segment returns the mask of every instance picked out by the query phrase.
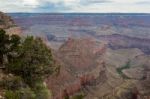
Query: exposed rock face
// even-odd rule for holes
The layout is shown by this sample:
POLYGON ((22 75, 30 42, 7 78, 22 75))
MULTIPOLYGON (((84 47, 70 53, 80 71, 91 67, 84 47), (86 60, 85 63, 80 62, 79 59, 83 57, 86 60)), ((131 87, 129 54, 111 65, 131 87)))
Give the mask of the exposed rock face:
POLYGON ((16 26, 17 27, 12 27, 8 29, 6 29, 6 33, 8 33, 10 35, 14 34, 19 35, 23 34, 22 33, 22 32, 21 28, 16 26))
POLYGON ((95 68, 93 67, 97 64, 92 64, 95 63, 97 56, 102 54, 104 53, 106 49, 105 50, 105 45, 103 45, 94 41, 91 41, 93 40, 86 38, 87 39, 82 38, 84 39, 77 39, 79 40, 72 39, 68 39, 68 41, 60 47, 60 52, 62 56, 61 57, 64 61, 69 62, 67 63, 75 69, 78 69, 78 67, 80 71, 82 69, 86 70, 84 69, 95 68))
POLYGON ((113 49, 120 49, 125 48, 123 49, 128 48, 137 48, 141 50, 146 54, 150 54, 150 46, 149 42, 150 44, 150 39, 144 39, 140 38, 132 37, 127 36, 118 34, 114 34, 112 35, 102 35, 97 37, 98 39, 106 41, 109 43, 109 47, 113 49))
POLYGON ((17 26, 10 16, 9 16, 2 12, 0 12, 0 29, 3 29, 7 31, 5 32, 11 35, 14 34, 20 35, 21 33, 21 28, 17 26))
POLYGON ((68 39, 68 41, 61 46, 56 55, 57 59, 59 59, 59 60, 62 65, 62 67, 60 71, 60 75, 54 77, 50 77, 47 81, 48 87, 53 90, 52 91, 54 96, 54 99, 64 99, 64 97, 68 95, 69 96, 73 95, 78 92, 85 89, 86 86, 92 86, 97 84, 106 79, 105 71, 105 64, 102 58, 102 57, 105 53, 106 49, 104 44, 99 43, 90 39, 77 39, 79 40, 73 39, 68 39))
POLYGON ((9 28, 15 25, 13 20, 12 20, 10 16, 8 16, 5 14, 1 12, 0 13, 0 28, 6 28, 4 29, 9 28))
POLYGON ((61 63, 61 67, 60 74, 56 76, 49 77, 46 81, 48 85, 49 89, 51 89, 53 94, 53 98, 56 99, 62 99, 67 96, 71 96, 82 91, 86 95, 84 99, 147 99, 144 97, 149 97, 149 80, 150 82, 149 75, 149 56, 147 56, 140 50, 136 48, 122 49, 117 49, 113 50, 109 48, 106 47, 109 47, 101 42, 102 43, 100 43, 92 39, 86 38, 87 39, 81 38, 83 39, 69 39, 60 47, 58 51, 54 53, 55 57, 56 57, 57 61, 61 63), (128 68, 121 69, 121 74, 117 69, 127 65, 127 61, 129 61, 130 59, 130 62, 128 68))

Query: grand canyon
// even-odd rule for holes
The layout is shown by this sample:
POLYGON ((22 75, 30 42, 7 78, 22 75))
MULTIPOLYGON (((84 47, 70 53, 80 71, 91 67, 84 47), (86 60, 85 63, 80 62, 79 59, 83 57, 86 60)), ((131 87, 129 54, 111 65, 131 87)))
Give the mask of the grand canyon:
POLYGON ((57 75, 52 75, 46 78, 45 82, 52 95, 52 99, 74 99, 73 96, 78 95, 82 95, 84 99, 150 99, 150 14, 138 13, 140 14, 128 13, 64 13, 8 13, 3 16, 3 13, 0 13, 0 28, 4 28, 8 34, 15 33, 24 37, 31 35, 37 37, 41 37, 48 47, 52 48, 52 53, 56 61, 60 65, 60 69, 57 75), (5 21, 3 26, 3 24, 3 20, 7 20, 5 21), (64 98, 67 96, 68 98, 64 98))

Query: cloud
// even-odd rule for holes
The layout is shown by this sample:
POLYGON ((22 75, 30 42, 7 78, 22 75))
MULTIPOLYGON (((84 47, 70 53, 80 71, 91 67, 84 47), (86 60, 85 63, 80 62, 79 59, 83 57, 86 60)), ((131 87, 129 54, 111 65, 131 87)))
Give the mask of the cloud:
POLYGON ((138 1, 140 2, 136 2, 136 4, 141 5, 150 5, 150 1, 138 1))
POLYGON ((149 7, 150 1, 148 0, 1 0, 2 3, 0 3, 0 10, 6 12, 141 12, 150 13, 150 5, 149 7))
POLYGON ((35 8, 39 6, 40 4, 41 3, 36 0, 22 0, 22 2, 23 6, 27 6, 35 8))
POLYGON ((81 4, 85 5, 88 4, 86 5, 98 4, 109 3, 113 2, 109 0, 81 0, 80 3, 81 4))

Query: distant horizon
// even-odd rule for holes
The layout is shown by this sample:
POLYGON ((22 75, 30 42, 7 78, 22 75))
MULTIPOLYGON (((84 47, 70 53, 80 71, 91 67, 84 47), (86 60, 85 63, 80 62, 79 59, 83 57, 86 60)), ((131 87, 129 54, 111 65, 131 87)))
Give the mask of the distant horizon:
POLYGON ((77 14, 86 15, 116 15, 114 16, 119 15, 125 15, 123 16, 129 15, 140 16, 138 15, 142 16, 141 15, 147 16, 148 15, 149 17, 150 13, 129 13, 115 12, 110 12, 102 13, 98 13, 84 12, 64 12, 66 13, 62 12, 9 12, 5 14, 13 14, 11 15, 16 14, 21 14, 19 15, 24 14, 54 14, 58 15, 61 14, 59 15, 63 14, 61 15, 65 14, 68 15, 66 14, 79 15, 77 14))
POLYGON ((2 12, 11 13, 15 12, 19 13, 150 13, 150 0, 1 0, 2 3, 0 3, 0 8, 2 12))
POLYGON ((6 12, 0 11, 0 12, 7 13, 18 13, 22 14, 20 13, 24 14, 22 13, 36 14, 46 14, 44 13, 51 14, 150 14, 150 13, 142 12, 6 12))

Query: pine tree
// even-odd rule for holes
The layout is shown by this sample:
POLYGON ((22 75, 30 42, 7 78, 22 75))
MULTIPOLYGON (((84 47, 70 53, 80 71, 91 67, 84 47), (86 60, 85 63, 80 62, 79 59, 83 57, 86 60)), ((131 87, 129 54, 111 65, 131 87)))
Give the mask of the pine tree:
POLYGON ((9 34, 8 36, 4 30, 0 30, 0 66, 3 67, 4 65, 4 58, 5 56, 8 52, 9 48, 8 48, 10 43, 9 40, 9 34))
POLYGON ((28 37, 22 42, 23 43, 19 46, 18 53, 18 57, 14 57, 10 62, 8 66, 7 70, 10 70, 8 71, 17 75, 20 75, 25 81, 25 82, 31 86, 35 85, 34 84, 34 82, 43 80, 44 78, 51 74, 58 69, 54 62, 51 51, 43 42, 40 38, 28 37))

